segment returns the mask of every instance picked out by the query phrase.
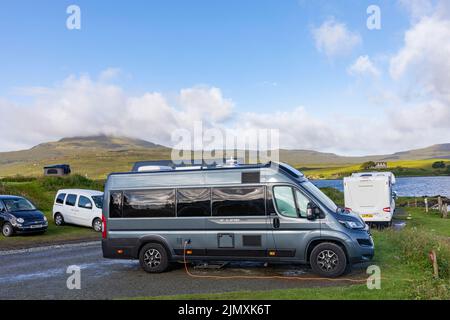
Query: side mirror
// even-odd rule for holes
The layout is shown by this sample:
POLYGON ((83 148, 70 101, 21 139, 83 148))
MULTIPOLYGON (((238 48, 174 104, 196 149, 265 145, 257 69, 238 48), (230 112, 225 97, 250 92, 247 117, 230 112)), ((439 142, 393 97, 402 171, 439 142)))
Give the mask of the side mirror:
POLYGON ((322 212, 320 208, 315 204, 311 202, 309 202, 307 208, 307 219, 310 220, 314 220, 320 218, 322 218, 322 212))
POLYGON ((90 209, 92 209, 92 204, 91 203, 87 203, 85 206, 85 208, 90 209))

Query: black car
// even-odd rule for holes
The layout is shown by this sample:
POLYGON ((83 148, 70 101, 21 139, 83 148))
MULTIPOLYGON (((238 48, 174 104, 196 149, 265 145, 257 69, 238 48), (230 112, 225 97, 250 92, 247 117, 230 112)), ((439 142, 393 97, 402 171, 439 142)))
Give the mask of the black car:
POLYGON ((48 223, 47 219, 42 212, 38 210, 30 201, 22 197, 6 195, 0 195, 0 224, 2 232, 5 237, 10 237, 16 233, 20 234, 23 233, 42 233, 46 231, 48 227, 48 223))

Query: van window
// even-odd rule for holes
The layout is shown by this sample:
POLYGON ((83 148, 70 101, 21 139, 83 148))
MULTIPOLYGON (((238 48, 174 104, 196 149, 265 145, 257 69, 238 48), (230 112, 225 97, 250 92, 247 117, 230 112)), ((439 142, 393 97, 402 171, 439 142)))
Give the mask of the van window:
POLYGON ((78 203, 78 207, 87 209, 91 209, 93 208, 92 203, 89 198, 88 198, 84 196, 80 196, 78 203))
POLYGON ((190 189, 177 189, 177 217, 196 217, 211 216, 211 192, 209 188, 194 188, 190 189))
POLYGON ((76 201, 77 197, 77 195, 71 194, 70 193, 67 197, 65 204, 69 206, 75 206, 76 201))
POLYGON ((65 193, 61 193, 57 196, 56 203, 59 204, 63 204, 64 202, 64 198, 65 200, 66 195, 65 193))
POLYGON ((109 215, 110 218, 118 218, 122 217, 122 205, 123 201, 122 196, 122 192, 114 191, 110 193, 109 215))
POLYGON ((143 218, 166 217, 175 217, 175 189, 161 189, 159 190, 150 190, 128 191, 123 191, 123 207, 122 214, 124 218, 143 218))
POLYGON ((308 198, 302 193, 298 190, 295 190, 297 206, 299 213, 302 218, 307 218, 307 210, 309 202, 310 202, 308 198))
POLYGON ((297 210, 295 202, 294 192, 292 187, 286 186, 274 186, 274 196, 277 209, 279 213, 285 216, 294 218, 298 218, 297 210))
POLYGON ((222 188, 213 188, 212 195, 212 216, 265 216, 265 196, 264 187, 226 187, 222 188))
POLYGON ((94 200, 95 205, 98 209, 102 209, 103 205, 103 196, 92 196, 93 202, 94 200))

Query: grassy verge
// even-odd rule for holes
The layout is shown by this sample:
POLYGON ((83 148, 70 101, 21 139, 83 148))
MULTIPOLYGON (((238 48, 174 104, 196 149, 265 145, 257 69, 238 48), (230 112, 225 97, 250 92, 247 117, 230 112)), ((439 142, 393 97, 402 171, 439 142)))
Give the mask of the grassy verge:
POLYGON ((179 295, 175 296, 149 297, 142 297, 137 299, 254 299, 293 299, 297 300, 320 299, 366 299, 370 300, 389 299, 450 299, 450 244, 447 240, 450 236, 450 220, 443 220, 436 214, 426 214, 422 208, 407 208, 408 212, 412 217, 406 228, 400 231, 389 230, 373 231, 374 240, 376 244, 376 256, 372 264, 380 266, 382 274, 381 290, 369 290, 365 284, 328 287, 320 288, 305 288, 252 292, 248 291, 214 294, 179 295), (440 279, 434 279, 432 273, 432 267, 427 254, 432 250, 436 250, 437 254, 440 273, 440 279))
POLYGON ((67 178, 37 178, 15 177, 8 178, 0 181, 0 194, 8 194, 24 196, 30 200, 47 216, 49 223, 49 227, 46 233, 41 235, 26 235, 7 238, 0 236, 0 249, 9 249, 69 242, 74 241, 99 239, 100 235, 89 228, 85 228, 76 226, 68 226, 56 227, 53 222, 52 213, 52 209, 53 203, 57 190, 64 188, 78 188, 103 190, 103 185, 102 181, 95 181, 87 179, 81 176, 75 175, 67 178))

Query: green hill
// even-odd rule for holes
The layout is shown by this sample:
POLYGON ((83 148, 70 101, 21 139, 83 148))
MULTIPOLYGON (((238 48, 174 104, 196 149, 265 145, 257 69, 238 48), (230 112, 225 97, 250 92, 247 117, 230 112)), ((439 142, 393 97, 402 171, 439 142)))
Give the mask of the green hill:
MULTIPOLYGON (((64 138, 55 142, 42 143, 30 149, 26 150, 0 153, 0 177, 14 176, 18 175, 27 176, 42 176, 42 166, 61 163, 67 163, 71 165, 73 172, 94 179, 104 179, 108 173, 118 171, 128 171, 136 161, 170 159, 172 149, 143 140, 130 138, 100 135, 98 136, 64 138)), ((398 166, 397 161, 403 166, 408 165, 405 161, 415 160, 414 166, 420 168, 420 161, 425 160, 424 165, 430 166, 430 159, 450 159, 450 144, 441 144, 422 149, 401 152, 389 155, 379 155, 359 157, 351 157, 308 150, 280 150, 280 160, 288 163, 310 173, 315 176, 328 177, 334 176, 341 171, 353 170, 365 161, 387 161, 390 168, 398 166)))

